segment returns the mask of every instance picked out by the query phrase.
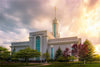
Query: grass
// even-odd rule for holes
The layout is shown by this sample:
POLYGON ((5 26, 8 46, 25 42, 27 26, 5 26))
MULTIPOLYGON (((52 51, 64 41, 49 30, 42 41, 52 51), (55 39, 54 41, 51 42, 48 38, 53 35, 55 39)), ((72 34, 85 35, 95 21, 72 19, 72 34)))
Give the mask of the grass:
POLYGON ((42 67, 100 67, 100 64, 73 64, 61 63, 55 63, 57 64, 52 63, 54 64, 43 66, 39 66, 42 67))
POLYGON ((38 67, 100 67, 100 63, 95 64, 97 63, 92 64, 94 63, 90 64, 89 63, 87 64, 79 63, 81 64, 76 63, 72 63, 60 62, 53 62, 51 63, 49 64, 51 65, 47 65, 35 64, 31 63, 33 64, 29 63, 27 66, 25 63, 12 63, 0 64, 0 67, 31 67, 29 66, 35 67, 33 66, 38 67))
POLYGON ((7 63, 5 64, 0 64, 0 67, 19 67, 32 66, 37 66, 42 64, 32 64, 20 63, 7 63))

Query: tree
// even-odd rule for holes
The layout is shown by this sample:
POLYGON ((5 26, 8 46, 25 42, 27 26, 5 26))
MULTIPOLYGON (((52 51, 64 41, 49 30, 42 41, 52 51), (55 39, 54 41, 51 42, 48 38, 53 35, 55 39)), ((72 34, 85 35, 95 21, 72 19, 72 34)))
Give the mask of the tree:
POLYGON ((9 49, 2 47, 0 47, 0 59, 3 60, 8 60, 10 56, 10 51, 7 50, 9 49))
POLYGON ((15 46, 11 53, 11 60, 16 62, 17 60, 18 62, 18 58, 15 57, 15 50, 16 52, 15 46))
POLYGON ((70 53, 69 48, 66 48, 63 53, 63 56, 67 59, 65 60, 69 61, 68 58, 69 57, 71 52, 70 53))
POLYGON ((45 58, 46 62, 46 64, 49 59, 50 61, 50 56, 48 52, 48 51, 47 49, 46 53, 43 54, 43 58, 45 58))
POLYGON ((66 48, 63 53, 63 54, 65 57, 70 56, 70 53, 69 48, 66 48))
POLYGON ((78 45, 77 44, 73 44, 72 49, 72 56, 73 56, 77 57, 78 55, 78 45))
POLYGON ((55 59, 56 59, 60 56, 62 56, 62 51, 60 47, 59 47, 57 51, 56 50, 55 59))
POLYGON ((88 45, 84 45, 86 44, 82 45, 79 45, 79 59, 84 61, 84 65, 85 64, 85 60, 88 58, 86 57, 88 53, 88 45))
POLYGON ((14 52, 15 57, 20 58, 24 58, 27 63, 29 58, 39 57, 40 56, 40 52, 37 52, 37 50, 34 50, 28 47, 29 48, 22 49, 15 53, 14 52))
POLYGON ((93 58, 95 62, 96 61, 100 61, 100 55, 99 54, 95 54, 93 58))
POLYGON ((93 59, 94 54, 93 56, 94 52, 94 48, 91 42, 87 39, 86 39, 83 44, 83 45, 87 45, 88 46, 87 50, 88 48, 88 52, 86 58, 87 56, 86 60, 88 61, 92 61, 93 59))

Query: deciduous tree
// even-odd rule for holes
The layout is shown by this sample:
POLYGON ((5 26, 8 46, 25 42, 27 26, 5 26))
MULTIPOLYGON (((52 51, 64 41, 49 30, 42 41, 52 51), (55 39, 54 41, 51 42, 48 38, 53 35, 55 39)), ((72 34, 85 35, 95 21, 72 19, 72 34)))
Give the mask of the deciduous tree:
POLYGON ((46 64, 49 59, 50 61, 50 56, 48 52, 48 51, 47 49, 46 53, 43 54, 43 58, 45 58, 46 62, 46 64))
POLYGON ((80 47, 79 50, 79 58, 80 60, 84 60, 84 65, 87 58, 88 50, 88 45, 85 44, 83 45, 78 46, 80 47))
POLYGON ((94 47, 91 42, 87 39, 86 39, 83 44, 83 45, 87 45, 88 47, 88 52, 86 57, 88 58, 85 60, 90 61, 94 60, 93 59, 94 53, 94 47))
POLYGON ((69 57, 71 52, 70 52, 69 48, 66 48, 63 53, 63 55, 66 59, 68 62, 68 57, 69 57))
POLYGON ((10 56, 10 51, 7 50, 9 49, 2 47, 0 47, 0 59, 3 60, 8 60, 10 56))
POLYGON ((22 49, 15 53, 14 52, 15 57, 20 58, 24 58, 27 63, 29 58, 39 57, 40 56, 40 52, 37 52, 37 50, 34 50, 28 47, 29 48, 22 49))
POLYGON ((93 58, 95 62, 96 61, 100 61, 100 55, 99 54, 95 54, 93 58))
POLYGON ((72 56, 73 56, 77 57, 78 55, 78 45, 77 44, 73 44, 72 49, 72 56))

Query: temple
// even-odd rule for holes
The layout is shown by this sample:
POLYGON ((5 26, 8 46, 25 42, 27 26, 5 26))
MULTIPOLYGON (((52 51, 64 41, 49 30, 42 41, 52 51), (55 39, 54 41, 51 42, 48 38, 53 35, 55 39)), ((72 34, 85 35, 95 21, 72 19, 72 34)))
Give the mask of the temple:
MULTIPOLYGON (((68 49, 72 50, 72 45, 75 44, 80 44, 81 43, 81 39, 76 36, 74 37, 70 37, 60 38, 59 29, 59 25, 58 21, 56 17, 56 8, 55 11, 55 16, 52 23, 52 33, 51 33, 46 30, 42 31, 30 32, 29 35, 29 41, 25 42, 12 42, 11 45, 11 51, 13 52, 14 49, 16 53, 18 51, 20 51, 18 50, 25 49, 27 47, 29 47, 36 50, 41 53, 41 57, 37 58, 30 58, 30 60, 44 60, 44 58, 42 58, 43 53, 46 53, 47 49, 50 55, 50 58, 53 59, 55 59, 55 54, 58 48, 60 47, 63 52, 65 49, 66 48, 70 48, 68 49)), ((72 53, 69 54, 72 55, 72 53)))

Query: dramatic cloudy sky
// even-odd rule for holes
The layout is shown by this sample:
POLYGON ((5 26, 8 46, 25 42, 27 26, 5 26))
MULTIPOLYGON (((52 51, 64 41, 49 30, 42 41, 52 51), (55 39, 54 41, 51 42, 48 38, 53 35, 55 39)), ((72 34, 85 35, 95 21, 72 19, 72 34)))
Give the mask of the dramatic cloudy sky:
POLYGON ((29 36, 29 32, 31 32, 43 30, 48 30, 50 33, 52 30, 52 21, 54 18, 54 8, 56 5, 57 9, 57 18, 59 22, 59 31, 61 35, 61 37, 68 37, 77 36, 83 39, 81 40, 84 41, 85 39, 89 39, 93 44, 96 48, 96 50, 98 50, 100 49, 96 47, 99 47, 100 41, 100 9, 99 4, 100 4, 99 0, 0 0, 0 46, 6 47, 6 48, 10 49, 11 42, 16 41, 27 41, 29 36))

